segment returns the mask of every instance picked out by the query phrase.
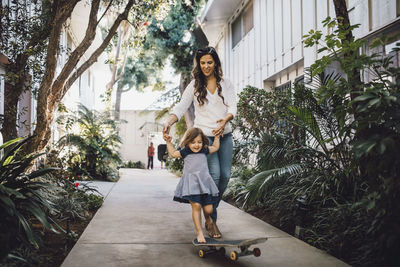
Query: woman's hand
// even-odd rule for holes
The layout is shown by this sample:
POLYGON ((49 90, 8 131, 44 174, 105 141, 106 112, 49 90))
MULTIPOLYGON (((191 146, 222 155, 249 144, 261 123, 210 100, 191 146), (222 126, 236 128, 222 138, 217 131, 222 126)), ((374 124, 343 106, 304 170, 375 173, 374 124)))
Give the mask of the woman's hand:
POLYGON ((170 130, 171 124, 170 126, 169 121, 168 121, 164 123, 163 128, 163 134, 167 134, 168 135, 170 130))
POLYGON ((167 134, 168 136, 171 127, 174 123, 178 121, 178 119, 176 115, 175 114, 171 114, 168 120, 164 123, 163 128, 163 134, 167 134))
POLYGON ((225 119, 220 119, 216 121, 219 125, 218 127, 212 130, 212 133, 216 136, 222 136, 223 138, 224 129, 227 122, 225 119))

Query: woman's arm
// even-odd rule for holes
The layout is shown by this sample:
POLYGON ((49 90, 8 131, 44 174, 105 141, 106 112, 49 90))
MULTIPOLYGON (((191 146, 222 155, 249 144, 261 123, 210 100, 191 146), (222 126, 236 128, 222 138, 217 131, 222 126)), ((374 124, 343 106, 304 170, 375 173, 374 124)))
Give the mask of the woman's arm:
POLYGON ((224 83, 224 96, 226 101, 227 107, 228 105, 227 112, 225 118, 221 118, 216 121, 217 122, 219 126, 211 132, 215 135, 223 135, 226 124, 236 116, 237 108, 237 97, 236 92, 232 84, 229 80, 225 80, 224 83))
POLYGON ((183 116, 183 115, 188 109, 193 101, 194 93, 194 81, 192 81, 186 88, 182 95, 180 102, 172 109, 171 114, 168 120, 164 123, 163 132, 169 134, 170 127, 183 116))
POLYGON ((220 136, 219 135, 223 136, 224 130, 225 127, 228 122, 234 118, 233 114, 229 113, 228 113, 225 118, 221 119, 220 119, 216 121, 219 125, 218 127, 212 130, 212 134, 220 136))
POLYGON ((167 146, 167 149, 170 156, 174 158, 180 158, 182 157, 179 151, 175 149, 175 148, 171 142, 172 138, 172 137, 166 134, 164 134, 163 137, 166 142, 167 146))
POLYGON ((209 147, 209 153, 212 154, 218 151, 220 146, 220 136, 218 135, 214 137, 214 141, 212 146, 209 147))
POLYGON ((170 114, 170 116, 168 120, 164 123, 163 129, 163 133, 165 134, 169 134, 170 128, 174 123, 178 121, 178 117, 174 114, 170 114))

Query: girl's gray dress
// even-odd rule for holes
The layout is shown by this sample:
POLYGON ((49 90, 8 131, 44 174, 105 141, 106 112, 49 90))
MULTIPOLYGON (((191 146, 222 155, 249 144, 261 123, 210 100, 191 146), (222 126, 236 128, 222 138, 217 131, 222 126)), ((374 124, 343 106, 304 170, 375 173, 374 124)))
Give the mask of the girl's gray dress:
POLYGON ((219 191, 210 174, 207 163, 207 155, 209 152, 208 148, 203 148, 197 153, 192 152, 189 148, 186 147, 180 150, 181 155, 184 160, 184 165, 183 174, 176 188, 174 195, 174 200, 179 202, 188 203, 190 201, 199 203, 203 205, 214 204, 218 199, 219 191))

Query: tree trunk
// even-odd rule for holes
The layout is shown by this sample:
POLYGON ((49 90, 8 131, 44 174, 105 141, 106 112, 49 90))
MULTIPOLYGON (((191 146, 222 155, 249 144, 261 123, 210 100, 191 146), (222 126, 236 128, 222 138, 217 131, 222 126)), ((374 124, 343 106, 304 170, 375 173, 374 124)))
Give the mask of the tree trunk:
POLYGON ((118 29, 118 39, 114 61, 112 68, 112 75, 111 80, 106 86, 106 110, 111 110, 111 96, 116 79, 118 67, 118 62, 120 54, 122 42, 122 30, 121 25, 118 29))
MULTIPOLYGON (((9 62, 6 66, 7 72, 15 74, 19 78, 13 78, 16 80, 6 80, 4 106, 4 118, 3 125, 1 130, 4 142, 5 142, 18 137, 17 125, 18 109, 18 103, 19 99, 26 88, 28 83, 29 71, 27 64, 29 56, 32 52, 25 50, 17 56, 15 62, 9 62)), ((53 17, 48 17, 40 29, 32 34, 31 38, 26 46, 26 49, 30 49, 33 47, 42 46, 47 40, 51 31, 51 23, 54 18, 54 12, 52 12, 53 17)), ((57 9, 56 2, 51 7, 52 10, 57 9)), ((46 3, 43 5, 51 5, 46 3)))
MULTIPOLYGON (((350 22, 347 8, 346 4, 346 0, 333 0, 335 8, 335 13, 339 23, 339 27, 346 29, 350 26, 350 22)), ((348 78, 352 88, 352 92, 350 94, 351 99, 354 100, 359 94, 356 92, 362 89, 359 87, 362 86, 361 78, 360 73, 360 69, 354 68, 351 74, 348 78)), ((342 43, 351 41, 354 37, 353 36, 352 31, 349 31, 345 38, 341 40, 342 43)), ((344 54, 344 58, 348 57, 352 58, 356 56, 353 51, 348 53, 344 54)), ((355 109, 355 106, 352 107, 355 109)))
POLYGON ((123 89, 121 85, 118 85, 116 95, 115 113, 115 120, 118 121, 120 120, 120 108, 121 100, 121 96, 123 92, 123 89))
POLYGON ((17 137, 17 109, 19 97, 21 95, 20 90, 15 90, 18 89, 5 82, 4 99, 4 119, 2 125, 1 134, 2 132, 3 142, 11 140, 17 137))
POLYGON ((51 93, 51 88, 54 79, 59 51, 60 34, 64 23, 70 16, 74 8, 79 0, 70 1, 64 2, 64 5, 57 6, 55 12, 56 12, 53 20, 47 49, 46 68, 43 79, 39 88, 37 106, 37 124, 34 132, 34 136, 24 147, 26 153, 31 153, 38 150, 42 150, 50 138, 50 134, 45 129, 50 129, 50 125, 52 121, 53 113, 52 115, 53 110, 50 109, 50 103, 47 98, 54 99, 54 97, 51 93))
MULTIPOLYGON (((202 48, 208 46, 209 42, 200 25, 201 24, 195 23, 195 29, 190 33, 195 36, 196 42, 199 48, 202 48)), ((193 103, 192 103, 186 113, 184 114, 187 127, 188 128, 189 128, 193 127, 194 123, 194 107, 193 103)), ((180 82, 180 94, 182 95, 188 84, 190 83, 191 79, 191 74, 189 73, 181 73, 180 82)))
MULTIPOLYGON (((130 0, 126 6, 124 12, 118 16, 104 41, 86 61, 71 75, 79 60, 89 47, 95 36, 95 30, 98 23, 97 19, 97 15, 99 4, 99 0, 95 0, 92 4, 88 27, 84 39, 71 55, 57 79, 52 83, 55 73, 55 65, 57 61, 60 31, 63 23, 57 24, 55 19, 50 37, 46 63, 46 70, 45 75, 39 90, 37 113, 37 125, 34 132, 34 137, 25 147, 26 153, 43 150, 51 138, 51 126, 53 119, 53 114, 66 93, 78 77, 92 65, 106 48, 122 21, 127 19, 128 14, 134 3, 134 0, 130 0), (54 43, 58 44, 55 47, 54 43)), ((67 17, 68 18, 73 10, 70 10, 70 12, 67 17)))
MULTIPOLYGON (((188 128, 189 128, 193 127, 194 123, 194 109, 193 102, 187 111, 186 111, 184 115, 187 127, 188 128)), ((180 88, 179 86, 180 94, 182 95, 187 86, 190 82, 190 74, 181 73, 180 80, 180 88)))

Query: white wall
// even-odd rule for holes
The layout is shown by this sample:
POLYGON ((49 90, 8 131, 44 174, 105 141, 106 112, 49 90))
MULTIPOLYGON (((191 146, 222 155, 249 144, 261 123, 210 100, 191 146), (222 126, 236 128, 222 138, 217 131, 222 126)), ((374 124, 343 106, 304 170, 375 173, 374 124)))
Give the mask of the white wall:
POLYGON ((161 164, 157 158, 157 148, 159 144, 165 144, 162 138, 162 125, 163 119, 157 122, 155 120, 155 111, 127 110, 122 110, 120 113, 121 120, 125 120, 128 122, 121 125, 120 134, 123 143, 121 147, 120 152, 124 161, 141 161, 147 166, 147 148, 151 141, 153 142, 155 149, 154 164, 154 168, 160 168, 161 164))

